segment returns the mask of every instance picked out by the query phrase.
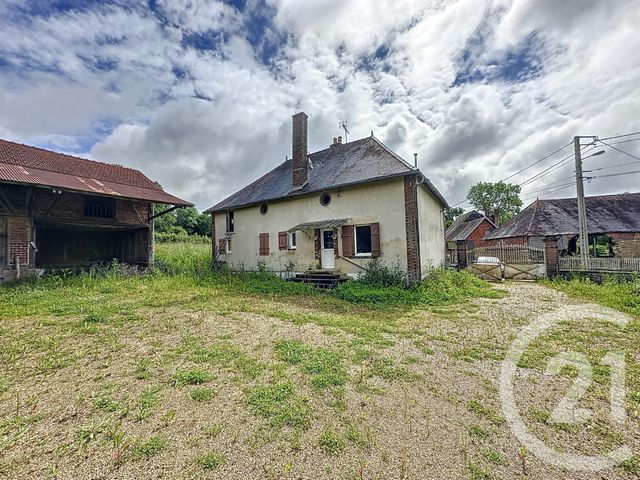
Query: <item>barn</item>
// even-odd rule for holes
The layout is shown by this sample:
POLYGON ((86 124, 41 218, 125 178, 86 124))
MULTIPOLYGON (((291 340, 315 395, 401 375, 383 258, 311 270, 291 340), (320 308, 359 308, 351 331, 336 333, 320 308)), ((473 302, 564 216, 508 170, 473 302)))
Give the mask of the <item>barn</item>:
POLYGON ((0 282, 12 280, 21 276, 56 268, 81 268, 115 259, 124 263, 145 266, 153 262, 153 219, 169 210, 192 204, 166 192, 157 184, 135 169, 75 157, 0 139, 0 282), (155 213, 154 204, 168 205, 165 210, 155 213))

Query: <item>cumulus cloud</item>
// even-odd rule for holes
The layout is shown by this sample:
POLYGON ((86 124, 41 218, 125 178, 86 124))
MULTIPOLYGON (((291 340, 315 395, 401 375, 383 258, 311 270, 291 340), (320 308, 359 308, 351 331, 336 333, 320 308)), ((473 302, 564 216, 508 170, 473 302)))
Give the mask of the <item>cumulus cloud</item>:
MULTIPOLYGON (((139 168, 169 190, 207 208, 274 167, 290 155, 290 115, 302 109, 310 115, 310 150, 324 149, 339 132, 338 121, 348 120, 353 140, 372 131, 407 160, 417 151, 421 168, 452 204, 463 199, 471 183, 503 179, 568 142, 575 134, 609 135, 640 130, 640 61, 635 54, 640 48, 636 27, 640 22, 640 1, 462 0, 336 1, 250 0, 235 2, 192 0, 64 2, 65 8, 46 2, 4 1, 0 7, 0 136, 139 168)), ((596 179, 586 187, 589 194, 636 190, 639 174, 596 179)), ((572 176, 572 167, 568 164, 524 188, 531 191, 572 176)), ((632 159, 610 149, 606 155, 585 161, 586 167, 609 167, 632 159)), ((519 184, 562 156, 511 179, 519 184)), ((631 153, 640 154, 640 141, 620 145, 631 153)), ((570 196, 571 189, 547 194, 570 196)), ((624 172, 625 168, 611 169, 605 173, 624 172)))

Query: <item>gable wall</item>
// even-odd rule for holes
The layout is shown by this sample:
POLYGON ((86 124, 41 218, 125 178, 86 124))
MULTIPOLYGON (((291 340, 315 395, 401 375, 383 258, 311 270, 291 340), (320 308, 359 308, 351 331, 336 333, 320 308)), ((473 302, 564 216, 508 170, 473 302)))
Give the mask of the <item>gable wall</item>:
POLYGON ((418 187, 418 208, 419 220, 421 275, 425 276, 430 270, 444 266, 446 249, 445 245, 444 228, 444 212, 443 207, 437 199, 429 192, 424 188, 418 187))
MULTIPOLYGON (((317 268, 319 264, 315 257, 315 240, 313 232, 297 232, 297 247, 295 251, 279 250, 277 233, 306 222, 348 218, 351 225, 380 223, 381 259, 388 265, 399 264, 401 268, 406 269, 406 245, 404 199, 404 183, 402 178, 336 190, 328 190, 332 197, 331 203, 326 208, 319 203, 320 192, 301 197, 268 203, 269 209, 266 215, 260 215, 259 205, 235 210, 235 233, 231 235, 232 251, 219 258, 234 267, 254 268, 263 260, 268 268, 278 272, 284 271, 286 263, 293 262, 296 273, 317 268), (269 233, 269 256, 259 256, 259 233, 269 233)), ((214 215, 215 229, 214 246, 218 245, 219 240, 225 238, 226 212, 219 212, 214 215)), ((338 257, 335 261, 336 270, 349 274, 362 273, 362 269, 338 257)), ((350 258, 350 262, 365 266, 372 258, 350 258)), ((338 229, 338 253, 342 255, 342 240, 338 229)))

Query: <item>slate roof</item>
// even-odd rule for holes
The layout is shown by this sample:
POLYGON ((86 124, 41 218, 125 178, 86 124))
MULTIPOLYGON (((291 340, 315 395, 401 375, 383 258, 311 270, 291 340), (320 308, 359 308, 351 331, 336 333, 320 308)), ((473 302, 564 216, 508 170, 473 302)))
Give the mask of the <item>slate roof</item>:
MULTIPOLYGON (((578 234, 577 198, 566 198, 563 199, 536 200, 511 220, 495 230, 486 233, 485 239, 495 239, 525 236, 538 236, 578 234)), ((628 232, 640 232, 640 193, 611 195, 586 197, 588 232, 597 234, 628 232)))
POLYGON ((448 227, 445 233, 445 240, 448 242, 453 242, 467 239, 480 224, 485 220, 489 221, 493 225, 495 226, 493 222, 485 216, 476 210, 472 210, 457 217, 453 223, 448 227))
MULTIPOLYGON (((371 136, 343 144, 336 145, 309 155, 311 165, 308 182, 303 188, 294 190, 292 186, 292 159, 287 160, 265 175, 229 197, 210 208, 208 212, 244 207, 268 201, 292 197, 389 178, 404 176, 418 171, 400 158, 375 137, 371 136)), ((424 185, 446 207, 446 201, 426 177, 424 185)))
POLYGON ((117 165, 93 161, 0 139, 0 181, 65 189, 83 192, 136 199, 181 206, 192 204, 168 193, 138 170, 117 165))

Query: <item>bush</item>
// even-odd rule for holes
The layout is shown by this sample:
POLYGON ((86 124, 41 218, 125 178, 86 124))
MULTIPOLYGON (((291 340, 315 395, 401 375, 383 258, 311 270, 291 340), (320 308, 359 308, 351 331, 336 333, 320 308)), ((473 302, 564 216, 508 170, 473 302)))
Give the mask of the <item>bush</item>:
POLYGON ((367 271, 358 276, 358 282, 367 285, 377 287, 404 287, 406 284, 406 273, 400 269, 399 265, 391 267, 386 266, 383 262, 376 258, 370 261, 367 266, 367 271))

